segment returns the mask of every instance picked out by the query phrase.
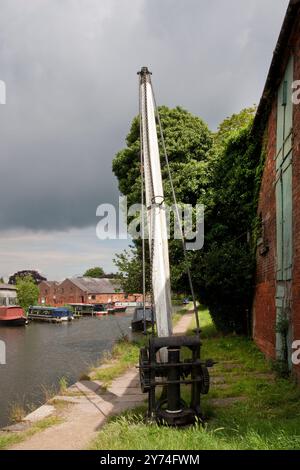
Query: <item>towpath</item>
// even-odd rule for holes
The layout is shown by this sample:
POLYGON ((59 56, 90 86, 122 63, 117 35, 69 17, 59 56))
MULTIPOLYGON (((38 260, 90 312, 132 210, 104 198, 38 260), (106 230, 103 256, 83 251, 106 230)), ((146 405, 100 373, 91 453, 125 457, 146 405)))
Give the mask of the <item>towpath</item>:
MULTIPOLYGON (((32 436, 26 440, 10 448, 16 450, 78 450, 86 448, 96 436, 108 417, 119 414, 128 409, 134 408, 145 401, 146 396, 141 393, 139 383, 139 374, 135 367, 129 369, 121 376, 113 381, 110 387, 105 390, 101 387, 101 381, 80 381, 69 388, 66 395, 55 397, 50 405, 46 404, 27 416, 26 422, 33 423, 54 413, 59 409, 63 419, 61 423, 48 428, 32 436)), ((193 314, 188 313, 181 318, 174 328, 174 334, 180 335, 185 333, 191 324, 193 314)))

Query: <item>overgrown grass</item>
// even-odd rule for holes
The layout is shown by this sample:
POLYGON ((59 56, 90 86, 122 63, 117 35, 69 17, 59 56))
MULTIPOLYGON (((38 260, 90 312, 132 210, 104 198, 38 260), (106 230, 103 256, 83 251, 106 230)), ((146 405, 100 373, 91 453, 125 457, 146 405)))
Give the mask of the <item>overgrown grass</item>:
POLYGON ((103 363, 104 367, 97 368, 93 370, 90 374, 92 380, 100 380, 104 388, 109 386, 113 380, 125 372, 131 367, 136 365, 138 363, 140 347, 146 342, 146 337, 141 339, 138 341, 130 342, 127 340, 122 339, 116 343, 112 351, 111 358, 109 359, 104 359, 103 363))
MULTIPOLYGON (((292 380, 278 378, 272 372, 271 366, 250 339, 237 336, 223 336, 217 333, 208 312, 204 309, 200 310, 203 343, 202 358, 214 358, 218 363, 211 372, 214 383, 208 396, 203 398, 202 403, 203 410, 207 418, 206 424, 183 429, 163 428, 145 421, 145 406, 111 419, 104 427, 90 448, 97 449, 125 450, 129 449, 158 450, 240 450, 244 449, 271 450, 300 449, 300 390, 292 380), (227 397, 244 398, 233 403, 226 402, 227 397)), ((184 394, 187 399, 186 390, 184 394)))
POLYGON ((27 430, 23 432, 14 433, 8 432, 0 432, 0 450, 2 450, 10 447, 21 442, 35 434, 46 429, 50 427, 61 423, 63 419, 57 416, 51 416, 53 417, 46 418, 38 422, 31 427, 27 430))
POLYGON ((9 412, 9 422, 13 423, 17 423, 22 421, 26 415, 27 414, 25 408, 22 404, 18 403, 13 403, 10 405, 9 412))
POLYGON ((68 382, 67 378, 63 376, 63 377, 60 378, 59 383, 59 393, 62 395, 64 395, 66 392, 68 388, 68 382))

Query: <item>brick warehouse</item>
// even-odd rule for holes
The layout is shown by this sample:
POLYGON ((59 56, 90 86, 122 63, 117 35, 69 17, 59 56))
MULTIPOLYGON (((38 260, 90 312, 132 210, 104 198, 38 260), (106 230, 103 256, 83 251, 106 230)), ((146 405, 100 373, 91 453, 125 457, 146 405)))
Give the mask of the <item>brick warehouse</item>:
POLYGON ((254 132, 262 138, 266 157, 259 197, 258 215, 261 221, 261 237, 258 243, 256 282, 253 309, 253 332, 255 341, 261 350, 269 357, 287 361, 289 367, 300 381, 300 366, 292 363, 293 342, 300 339, 300 105, 295 98, 300 98, 299 85, 295 81, 300 79, 300 0, 291 0, 284 21, 275 51, 264 90, 254 122, 254 132))
POLYGON ((61 282, 51 281, 42 281, 39 285, 39 303, 54 306, 58 306, 70 303, 82 303, 91 304, 95 303, 126 302, 133 302, 142 301, 142 295, 138 294, 127 295, 127 294, 121 291, 119 283, 115 280, 106 278, 98 279, 83 277, 77 278, 68 278, 61 282))

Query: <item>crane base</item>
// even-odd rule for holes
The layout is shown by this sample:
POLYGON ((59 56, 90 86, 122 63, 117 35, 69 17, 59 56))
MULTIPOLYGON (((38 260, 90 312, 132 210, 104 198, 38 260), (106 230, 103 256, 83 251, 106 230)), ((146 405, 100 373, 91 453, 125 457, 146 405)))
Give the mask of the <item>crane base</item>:
POLYGON ((214 361, 210 360, 200 361, 200 355, 201 343, 199 337, 183 336, 176 336, 164 338, 151 338, 149 341, 149 346, 140 350, 140 361, 139 365, 141 386, 143 393, 148 393, 148 413, 149 417, 155 419, 157 423, 172 426, 184 426, 194 424, 197 420, 202 421, 202 416, 200 406, 201 395, 207 394, 209 390, 209 377, 208 368, 214 366, 214 361), (181 385, 190 385, 191 389, 191 399, 189 404, 185 403, 181 397, 181 385), (163 348, 167 350, 167 362, 161 362, 159 351, 163 348), (161 399, 157 399, 157 395, 156 390, 159 386, 163 391, 161 399), (191 357, 186 359, 186 352, 182 358, 182 349, 191 351, 191 357))
POLYGON ((173 427, 177 427, 193 425, 199 419, 196 414, 194 410, 190 408, 186 408, 176 413, 171 413, 165 410, 157 410, 155 418, 156 422, 161 425, 165 425, 173 427))

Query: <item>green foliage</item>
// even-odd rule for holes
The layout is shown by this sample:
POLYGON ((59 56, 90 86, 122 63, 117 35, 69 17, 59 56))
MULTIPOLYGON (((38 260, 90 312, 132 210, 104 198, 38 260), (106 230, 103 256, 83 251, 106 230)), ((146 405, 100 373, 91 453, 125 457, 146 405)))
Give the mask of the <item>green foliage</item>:
POLYGON ((59 383, 59 391, 62 396, 67 390, 68 386, 68 382, 67 378, 63 376, 63 377, 60 378, 59 383))
POLYGON ((93 267, 95 268, 91 268, 86 271, 83 276, 85 277, 96 278, 103 278, 105 275, 104 270, 100 267, 93 267))
MULTIPOLYGON (((212 145, 212 134, 205 123, 199 118, 179 107, 171 109, 164 106, 159 108, 160 117, 164 133, 164 137, 177 198, 179 203, 195 204, 205 198, 206 193, 209 189, 209 181, 210 169, 209 162, 211 157, 210 152, 212 145)), ((126 139, 127 147, 119 152, 113 162, 113 170, 118 179, 120 192, 128 197, 128 206, 141 202, 140 157, 139 120, 137 116, 133 120, 130 131, 126 139)), ((119 271, 123 288, 129 293, 141 292, 142 280, 141 245, 139 241, 135 241, 135 249, 116 256, 115 263, 119 271)), ((171 273, 175 290, 181 289, 186 290, 187 282, 181 244, 179 240, 171 240, 170 245, 171 273)), ((168 178, 168 174, 165 162, 162 157, 161 162, 164 187, 165 199, 168 204, 173 204, 170 184, 168 178)), ((147 277, 147 285, 149 288, 149 277, 147 277)), ((149 274, 148 264, 145 271, 149 274)))
POLYGON ((30 306, 37 304, 39 295, 39 289, 35 282, 31 276, 21 278, 17 278, 16 283, 17 296, 19 304, 26 312, 30 306))
POLYGON ((252 256, 248 245, 228 240, 221 242, 213 242, 205 252, 200 255, 202 258, 199 262, 198 272, 193 268, 193 274, 194 284, 199 294, 203 301, 210 309, 217 328, 221 331, 228 333, 234 331, 238 333, 243 333, 248 331, 250 319, 249 319, 253 280, 253 269, 254 265, 252 256))
POLYGON ((247 116, 248 125, 237 130, 238 116, 233 117, 233 131, 227 118, 226 123, 226 139, 224 129, 221 124, 221 137, 216 137, 216 146, 213 150, 215 155, 211 182, 211 197, 207 205, 205 224, 205 246, 203 251, 196 254, 192 267, 197 291, 200 295, 201 301, 207 304, 218 328, 225 332, 232 332, 245 333, 250 332, 250 315, 254 276, 255 262, 255 252, 252 241, 251 236, 256 220, 257 200, 256 195, 258 180, 258 173, 257 169, 261 161, 261 143, 252 137, 251 133, 252 113, 244 109, 241 113, 241 124, 244 124, 247 116))
POLYGON ((254 105, 253 107, 244 109, 240 112, 231 116, 226 118, 219 126, 217 131, 214 136, 214 147, 222 151, 222 150, 226 145, 227 140, 232 137, 233 133, 238 132, 244 127, 247 127, 251 122, 256 111, 256 107, 254 105))
MULTIPOLYGON (((121 253, 116 255, 115 259, 113 260, 118 270, 118 278, 124 292, 128 294, 134 294, 138 293, 143 292, 142 260, 142 257, 140 253, 140 247, 137 243, 137 247, 131 246, 129 250, 126 250, 121 253)), ((147 262, 146 271, 146 289, 149 290, 150 283, 149 276, 150 270, 149 265, 147 262)))
POLYGON ((4 281, 3 277, 0 277, 0 283, 2 283, 3 285, 4 281))
MULTIPOLYGON (((244 109, 239 113, 225 119, 213 136, 203 121, 180 108, 170 109, 161 106, 160 112, 171 170, 178 202, 195 205, 199 203, 205 204, 205 245, 202 251, 188 253, 188 261, 184 260, 180 241, 171 239, 169 245, 172 287, 177 293, 189 293, 189 288, 186 273, 187 263, 192 270, 196 294, 199 300, 208 306, 217 327, 226 332, 249 332, 251 304, 254 277, 256 237, 259 232, 259 224, 256 216, 259 188, 264 164, 264 150, 260 140, 252 135, 252 124, 255 108, 244 109)), ((129 205, 140 201, 140 163, 139 120, 134 118, 127 140, 127 148, 118 153, 113 163, 113 169, 118 179, 120 192, 128 196, 129 205)), ((130 258, 126 253, 118 256, 116 262, 124 283, 131 293, 141 288, 141 246, 136 242, 136 249, 130 258)), ((161 161, 166 203, 172 203, 171 192, 165 162, 161 161)))
MULTIPOLYGON (((196 203, 200 195, 205 192, 208 183, 209 163, 209 152, 212 146, 212 135, 205 123, 199 118, 179 107, 172 109, 162 106, 159 110, 170 167, 176 188, 178 201, 184 203, 196 203)), ((113 171, 118 179, 120 192, 127 196, 129 205, 141 202, 140 153, 139 120, 136 116, 132 123, 131 128, 126 140, 127 147, 116 154, 113 163, 113 171)), ((167 169, 163 157, 161 162, 166 203, 172 203, 171 190, 168 180, 167 169)))

